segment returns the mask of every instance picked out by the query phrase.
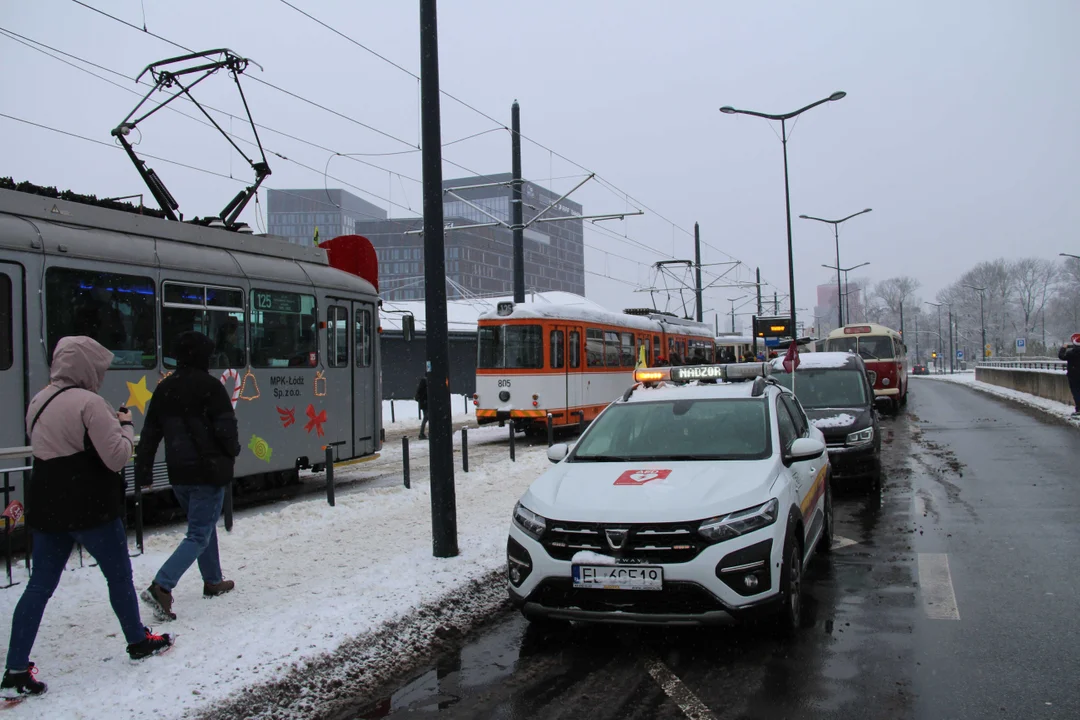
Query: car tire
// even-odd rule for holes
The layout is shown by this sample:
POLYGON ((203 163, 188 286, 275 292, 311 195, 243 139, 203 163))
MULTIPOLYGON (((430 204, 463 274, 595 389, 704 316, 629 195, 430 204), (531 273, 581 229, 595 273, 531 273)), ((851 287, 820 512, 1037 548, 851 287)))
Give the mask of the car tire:
POLYGON ((883 471, 880 456, 875 457, 873 469, 870 476, 870 488, 871 492, 880 490, 882 482, 883 471))
POLYGON ((799 533, 797 521, 792 517, 789 521, 784 543, 783 558, 779 582, 781 602, 777 617, 777 630, 782 637, 789 638, 795 635, 801 625, 802 607, 802 581, 803 577, 802 550, 802 543, 797 537, 799 533))
POLYGON ((817 548, 818 552, 825 554, 830 554, 833 548, 834 530, 833 503, 831 484, 831 478, 826 477, 825 493, 824 524, 821 538, 819 540, 817 548))

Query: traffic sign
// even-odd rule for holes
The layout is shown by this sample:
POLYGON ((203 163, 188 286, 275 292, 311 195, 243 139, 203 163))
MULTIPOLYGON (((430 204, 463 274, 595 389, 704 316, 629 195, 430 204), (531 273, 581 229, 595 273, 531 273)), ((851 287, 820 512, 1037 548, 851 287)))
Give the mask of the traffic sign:
POLYGON ((1015 342, 1016 352, 1018 354, 1026 354, 1026 338, 1017 338, 1015 342))
POLYGON ((764 337, 764 343, 766 347, 778 347, 780 344, 780 339, 777 337, 764 337))
POLYGON ((963 360, 964 358, 964 351, 960 349, 956 350, 956 359, 959 360, 963 360))

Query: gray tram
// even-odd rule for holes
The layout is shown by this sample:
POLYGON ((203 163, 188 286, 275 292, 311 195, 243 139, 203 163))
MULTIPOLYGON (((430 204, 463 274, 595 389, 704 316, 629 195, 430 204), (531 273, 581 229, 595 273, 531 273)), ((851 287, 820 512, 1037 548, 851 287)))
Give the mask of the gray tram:
MULTIPOLYGON (((29 398, 48 383, 50 354, 60 336, 88 334, 116 355, 100 392, 113 405, 131 408, 137 432, 156 385, 176 367, 169 354, 174 337, 187 330, 200 330, 216 342, 212 371, 231 395, 238 419, 242 450, 235 467, 240 484, 282 484, 296 480, 299 469, 323 464, 326 446, 334 446, 337 461, 371 456, 381 448, 381 418, 377 278, 366 279, 332 266, 324 249, 300 247, 280 239, 167 220, 9 190, 0 193, 0 448, 27 445, 23 419, 29 398)), ((167 487, 163 451, 158 451, 154 490, 167 487)), ((0 460, 0 468, 20 465, 18 460, 0 460)), ((21 482, 15 482, 14 499, 22 499, 21 482)))

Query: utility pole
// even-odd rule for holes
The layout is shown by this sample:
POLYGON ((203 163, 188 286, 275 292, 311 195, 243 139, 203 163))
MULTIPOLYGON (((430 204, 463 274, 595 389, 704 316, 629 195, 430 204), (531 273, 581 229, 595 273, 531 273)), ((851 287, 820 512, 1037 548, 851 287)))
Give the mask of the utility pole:
POLYGON ((449 380, 448 322, 446 296, 439 70, 436 0, 420 0, 421 137, 422 141, 425 276, 426 336, 428 411, 430 415, 429 456, 433 546, 433 556, 443 558, 458 556, 454 467, 449 380))
POLYGON ((697 322, 703 322, 702 287, 702 275, 701 254, 700 235, 699 224, 695 222, 694 230, 695 252, 696 284, 695 288, 696 306, 696 318, 697 322))
POLYGON ((950 374, 955 372, 955 360, 953 326, 953 318, 951 310, 951 305, 950 303, 948 313, 948 318, 950 335, 949 339, 950 359, 950 374))
POLYGON ((916 364, 920 364, 919 340, 918 319, 919 313, 917 312, 915 319, 915 360, 916 364))
POLYGON ((763 312, 762 302, 760 268, 756 268, 756 279, 757 301, 757 315, 761 316, 763 312))
POLYGON ((524 226, 523 213, 522 184, 521 144, 520 135, 520 108, 516 99, 512 106, 512 238, 513 270, 514 302, 517 304, 525 302, 524 256, 523 243, 524 226))
MULTIPOLYGON (((774 315, 778 315, 779 313, 778 292, 774 292, 774 315)), ((794 332, 794 326, 791 331, 794 332)))

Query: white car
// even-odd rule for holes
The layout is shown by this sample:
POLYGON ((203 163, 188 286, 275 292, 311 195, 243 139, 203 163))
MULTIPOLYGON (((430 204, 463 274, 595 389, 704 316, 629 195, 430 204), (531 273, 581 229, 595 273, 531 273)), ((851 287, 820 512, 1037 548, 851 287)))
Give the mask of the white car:
POLYGON ((833 522, 828 458, 822 433, 811 425, 794 395, 767 376, 768 366, 752 364, 645 369, 634 373, 638 383, 602 412, 574 446, 553 445, 548 456, 557 465, 534 481, 515 508, 508 539, 508 585, 510 597, 528 619, 683 625, 726 624, 766 613, 776 615, 783 630, 793 632, 799 624, 804 566, 816 550, 830 551, 833 522), (754 382, 726 382, 740 377, 754 382))

